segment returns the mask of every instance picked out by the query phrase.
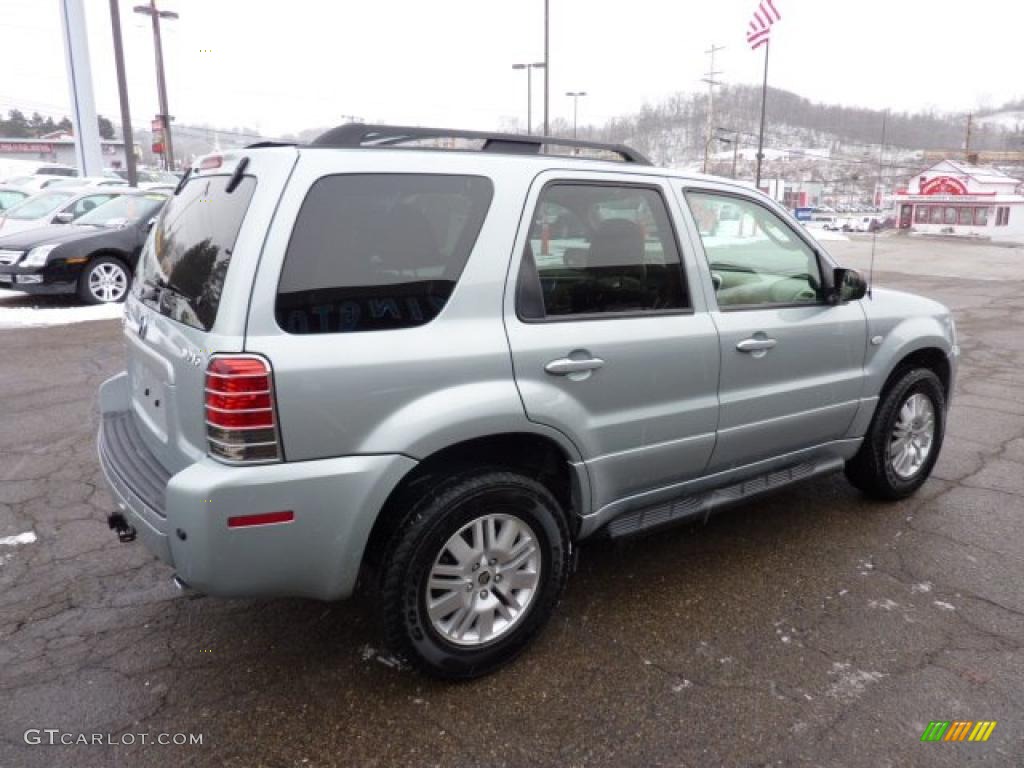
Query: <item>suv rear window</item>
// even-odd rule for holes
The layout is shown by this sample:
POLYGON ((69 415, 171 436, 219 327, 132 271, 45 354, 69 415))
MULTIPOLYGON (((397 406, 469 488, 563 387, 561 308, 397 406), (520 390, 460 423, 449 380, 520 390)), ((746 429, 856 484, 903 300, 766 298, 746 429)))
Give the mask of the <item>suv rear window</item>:
POLYGON ((278 288, 275 311, 279 327, 292 334, 338 333, 409 328, 425 324, 438 315, 456 286, 482 225, 494 193, 490 179, 472 176, 408 174, 348 174, 323 177, 312 186, 299 212, 287 251, 278 288))
POLYGON ((177 196, 171 197, 143 251, 134 290, 136 296, 162 314, 187 325, 206 331, 211 329, 216 318, 222 290, 236 239, 256 186, 256 179, 247 175, 230 194, 225 191, 230 176, 222 175, 190 179, 177 196))

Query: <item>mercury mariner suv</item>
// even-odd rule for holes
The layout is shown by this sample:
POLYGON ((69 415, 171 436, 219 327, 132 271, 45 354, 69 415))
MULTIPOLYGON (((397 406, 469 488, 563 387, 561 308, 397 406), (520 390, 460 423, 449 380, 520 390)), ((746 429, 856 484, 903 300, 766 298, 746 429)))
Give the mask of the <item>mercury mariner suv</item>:
POLYGON ((842 469, 863 493, 884 499, 906 498, 926 481, 939 454, 959 351, 948 309, 921 297, 868 287, 857 271, 841 268, 784 209, 758 192, 722 179, 656 168, 631 148, 560 139, 386 126, 344 125, 303 146, 266 144, 203 158, 190 168, 149 234, 124 310, 128 369, 101 385, 99 455, 117 507, 109 521, 123 539, 140 538, 182 584, 214 596, 298 596, 335 601, 364 588, 379 610, 384 634, 394 651, 424 672, 450 679, 487 673, 519 653, 547 622, 566 584, 578 542, 595 535, 622 537, 693 519, 798 481, 842 469))

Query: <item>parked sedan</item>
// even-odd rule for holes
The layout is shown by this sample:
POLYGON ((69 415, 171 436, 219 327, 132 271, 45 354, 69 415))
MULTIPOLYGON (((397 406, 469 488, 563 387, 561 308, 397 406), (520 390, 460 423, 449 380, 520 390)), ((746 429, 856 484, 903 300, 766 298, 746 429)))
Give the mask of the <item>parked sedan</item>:
POLYGON ((123 193, 127 188, 114 187, 101 189, 60 189, 48 190, 30 197, 20 204, 13 207, 0 216, 0 237, 53 224, 68 224, 123 193))
POLYGON ((79 188, 77 189, 104 187, 127 187, 129 182, 116 176, 114 178, 103 176, 98 177, 75 177, 57 180, 46 187, 48 189, 68 189, 79 188))
POLYGON ((77 294, 85 302, 95 304, 121 301, 125 298, 138 257, 153 221, 169 197, 165 193, 137 192, 122 194, 80 218, 75 224, 50 226, 0 238, 0 286, 33 294, 77 294))

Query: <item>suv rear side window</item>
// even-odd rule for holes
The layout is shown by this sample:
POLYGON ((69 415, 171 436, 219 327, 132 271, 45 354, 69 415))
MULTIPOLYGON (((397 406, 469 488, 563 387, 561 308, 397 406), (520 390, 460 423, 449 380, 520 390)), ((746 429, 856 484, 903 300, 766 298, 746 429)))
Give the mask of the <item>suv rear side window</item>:
POLYGON ((339 333, 410 328, 430 322, 444 307, 462 272, 482 226, 493 195, 491 180, 473 176, 406 174, 349 174, 324 177, 313 184, 299 212, 283 265, 275 307, 279 327, 292 334, 339 333))
POLYGON ((223 286, 237 237, 256 186, 255 178, 247 175, 230 194, 225 191, 230 176, 195 177, 188 181, 178 195, 171 197, 157 223, 152 237, 148 239, 140 260, 134 291, 136 296, 161 313, 177 321, 205 331, 211 330, 216 317, 223 286))
POLYGON ((656 189, 612 184, 558 182, 542 190, 532 221, 517 288, 517 311, 523 320, 561 319, 578 316, 688 310, 689 306, 678 248, 664 200, 656 189))

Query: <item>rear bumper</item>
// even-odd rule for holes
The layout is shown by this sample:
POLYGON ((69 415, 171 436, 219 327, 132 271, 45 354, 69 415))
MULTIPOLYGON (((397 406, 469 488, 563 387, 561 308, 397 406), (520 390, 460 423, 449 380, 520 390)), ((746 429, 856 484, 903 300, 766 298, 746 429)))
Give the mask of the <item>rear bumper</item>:
POLYGON ((172 476, 165 472, 138 436, 124 373, 105 382, 100 391, 101 421, 98 443, 100 462, 118 506, 150 551, 171 567, 188 586, 207 594, 229 597, 300 596, 327 600, 347 597, 353 591, 372 524, 392 490, 416 462, 402 455, 353 456, 320 460, 245 467, 227 466, 206 457, 172 476), (294 511, 294 521, 254 527, 228 528, 228 517, 280 511, 294 511))

